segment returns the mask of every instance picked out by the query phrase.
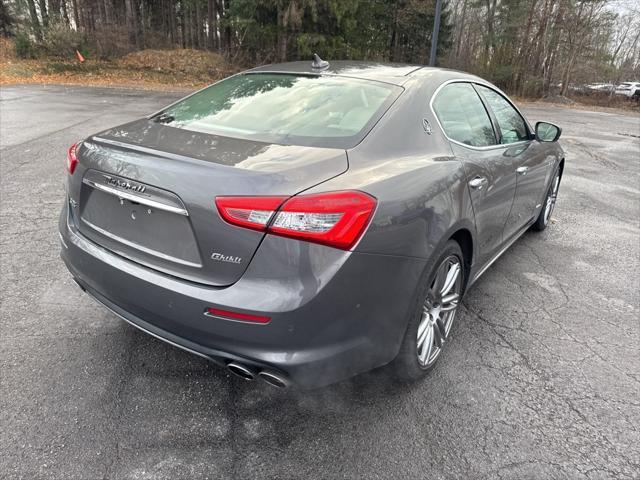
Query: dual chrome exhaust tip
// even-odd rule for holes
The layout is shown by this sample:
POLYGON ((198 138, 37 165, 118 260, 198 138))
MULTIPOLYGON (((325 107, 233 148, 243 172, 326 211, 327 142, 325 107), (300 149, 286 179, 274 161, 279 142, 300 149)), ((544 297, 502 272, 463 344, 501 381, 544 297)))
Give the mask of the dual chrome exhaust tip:
POLYGON ((267 369, 259 369, 233 361, 227 364, 227 369, 235 375, 248 381, 254 380, 257 377, 261 379, 270 385, 279 388, 284 388, 290 386, 290 382, 282 373, 267 369))

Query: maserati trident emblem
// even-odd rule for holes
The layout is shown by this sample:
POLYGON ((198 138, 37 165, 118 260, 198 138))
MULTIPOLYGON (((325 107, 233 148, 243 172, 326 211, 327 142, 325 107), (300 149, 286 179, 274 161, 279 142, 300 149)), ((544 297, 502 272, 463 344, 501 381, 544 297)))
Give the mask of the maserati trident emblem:
POLYGON ((432 131, 432 128, 428 120, 427 119, 423 119, 422 122, 423 128, 427 134, 431 135, 432 131))
POLYGON ((215 261, 222 261, 220 262, 239 264, 242 262, 242 258, 229 255, 225 255, 217 252, 213 252, 211 256, 211 259, 215 261))
POLYGON ((104 175, 107 184, 126 190, 132 191, 133 192, 142 193, 146 190, 146 186, 133 183, 129 181, 119 179, 108 175, 104 175))

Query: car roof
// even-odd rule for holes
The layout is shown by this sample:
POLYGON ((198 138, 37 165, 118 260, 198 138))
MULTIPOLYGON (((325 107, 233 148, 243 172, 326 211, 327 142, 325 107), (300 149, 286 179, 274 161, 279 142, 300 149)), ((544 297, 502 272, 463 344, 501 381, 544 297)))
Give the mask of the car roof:
POLYGON ((434 80, 434 76, 438 80, 446 80, 454 77, 477 81, 479 78, 462 72, 438 68, 407 64, 392 63, 369 61, 341 61, 330 61, 328 68, 322 70, 314 69, 311 61, 300 61, 260 66, 250 70, 247 72, 281 73, 340 76, 385 82, 397 85, 403 85, 411 77, 426 74, 434 80))

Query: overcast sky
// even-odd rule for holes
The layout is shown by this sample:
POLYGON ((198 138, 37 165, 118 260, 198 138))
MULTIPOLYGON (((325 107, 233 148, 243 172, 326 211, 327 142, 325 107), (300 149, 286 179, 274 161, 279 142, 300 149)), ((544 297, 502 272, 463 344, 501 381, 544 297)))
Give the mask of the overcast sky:
POLYGON ((639 7, 639 3, 638 0, 610 0, 610 8, 611 8, 621 13, 629 13, 633 11, 637 11, 639 7))

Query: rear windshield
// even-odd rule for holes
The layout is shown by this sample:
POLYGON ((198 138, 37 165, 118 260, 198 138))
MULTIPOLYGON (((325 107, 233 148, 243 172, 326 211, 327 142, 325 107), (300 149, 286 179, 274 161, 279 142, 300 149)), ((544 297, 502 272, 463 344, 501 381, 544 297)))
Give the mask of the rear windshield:
POLYGON ((343 148, 350 148, 359 142, 402 91, 400 87, 378 82, 338 77, 264 73, 250 73, 232 77, 215 84, 169 107, 156 116, 153 120, 178 128, 194 131, 282 144, 343 148))

